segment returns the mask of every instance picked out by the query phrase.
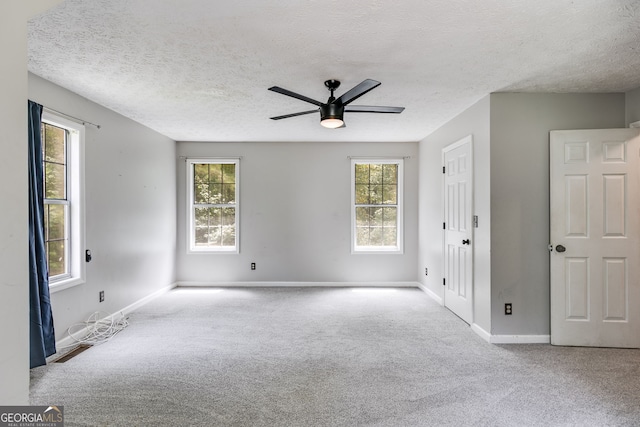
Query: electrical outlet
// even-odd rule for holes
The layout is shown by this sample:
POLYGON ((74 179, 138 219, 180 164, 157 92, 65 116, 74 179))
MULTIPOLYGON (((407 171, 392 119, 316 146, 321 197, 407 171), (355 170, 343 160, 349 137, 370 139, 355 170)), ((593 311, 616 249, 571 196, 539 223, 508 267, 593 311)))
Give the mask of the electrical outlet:
POLYGON ((104 292, 105 291, 100 291, 99 294, 99 302, 104 302, 105 297, 104 292))
POLYGON ((425 276, 428 276, 428 268, 425 267, 425 276))
POLYGON ((510 303, 505 303, 505 315, 512 315, 512 304, 510 303))
POLYGON ((256 264, 257 263, 253 262, 251 264, 251 270, 256 270, 256 264))

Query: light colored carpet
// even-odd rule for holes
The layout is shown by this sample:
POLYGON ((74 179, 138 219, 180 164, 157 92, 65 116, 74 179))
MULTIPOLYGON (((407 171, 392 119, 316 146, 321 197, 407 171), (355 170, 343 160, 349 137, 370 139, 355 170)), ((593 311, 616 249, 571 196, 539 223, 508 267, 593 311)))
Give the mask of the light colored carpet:
POLYGON ((177 289, 146 305, 130 316, 131 326, 108 343, 90 349, 63 364, 52 364, 31 370, 31 405, 64 405, 66 426, 521 426, 607 426, 640 425, 640 350, 551 347, 547 345, 493 346, 482 340, 463 322, 417 289, 373 290, 300 288, 209 290, 177 289))

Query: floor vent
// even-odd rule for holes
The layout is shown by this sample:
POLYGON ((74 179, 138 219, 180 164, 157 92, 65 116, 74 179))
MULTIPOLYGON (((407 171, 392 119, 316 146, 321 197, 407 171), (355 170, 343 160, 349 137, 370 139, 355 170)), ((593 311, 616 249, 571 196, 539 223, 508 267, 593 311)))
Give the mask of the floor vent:
POLYGON ((91 347, 91 345, 83 344, 81 344, 76 347, 63 355, 57 359, 52 362, 54 363, 63 363, 78 355, 91 347))

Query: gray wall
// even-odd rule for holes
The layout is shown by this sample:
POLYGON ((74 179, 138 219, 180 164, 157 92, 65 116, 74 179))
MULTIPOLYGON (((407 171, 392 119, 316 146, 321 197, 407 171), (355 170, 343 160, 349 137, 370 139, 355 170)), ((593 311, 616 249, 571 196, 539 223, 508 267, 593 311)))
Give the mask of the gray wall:
POLYGON ((630 123, 640 121, 640 88, 630 91, 626 92, 625 97, 626 121, 626 126, 628 127, 630 123))
POLYGON ((176 221, 175 142, 139 124, 30 73, 28 92, 29 98, 48 107, 99 125, 100 130, 90 125, 85 126, 86 247, 92 251, 93 260, 86 265, 86 284, 54 292, 51 297, 57 341, 64 337, 69 326, 85 320, 93 311, 116 312, 173 283, 175 279, 176 221), (105 303, 98 303, 99 290, 105 290, 105 303))
POLYGON ((178 142, 178 155, 184 157, 240 157, 240 254, 186 254, 186 172, 184 159, 178 159, 178 242, 177 263, 178 283, 273 282, 287 284, 300 282, 382 282, 415 281, 417 254, 417 209, 418 143, 300 143, 278 142, 221 143, 178 142), (405 229, 404 254, 350 254, 350 161, 348 156, 411 156, 405 162, 405 229), (256 262, 256 271, 250 271, 250 262, 256 262))
POLYGON ((443 276, 443 237, 442 224, 443 220, 442 189, 442 148, 468 135, 473 135, 474 157, 474 213, 479 216, 479 227, 474 230, 474 323, 488 333, 491 327, 491 274, 490 267, 491 245, 489 159, 490 147, 489 128, 490 98, 486 96, 439 129, 420 142, 419 219, 420 252, 417 273, 423 286, 441 299, 443 292, 442 280, 443 276), (425 276, 425 268, 429 268, 429 275, 425 276))
POLYGON ((550 334, 549 317, 549 254, 547 248, 549 237, 549 159, 548 150, 550 130, 612 128, 624 127, 625 109, 624 94, 541 94, 499 93, 491 95, 491 251, 492 313, 491 332, 495 335, 546 335, 550 334), (513 304, 513 316, 504 316, 504 305, 507 301, 513 304))

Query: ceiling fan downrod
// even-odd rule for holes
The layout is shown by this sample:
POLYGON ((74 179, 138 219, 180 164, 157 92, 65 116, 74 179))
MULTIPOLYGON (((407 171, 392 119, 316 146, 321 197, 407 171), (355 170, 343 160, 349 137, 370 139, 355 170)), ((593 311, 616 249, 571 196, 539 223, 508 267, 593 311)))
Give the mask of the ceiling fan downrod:
POLYGON ((332 79, 329 79, 324 82, 325 86, 327 87, 331 94, 328 102, 330 103, 334 101, 335 101, 334 92, 340 85, 341 83, 340 81, 332 79))

